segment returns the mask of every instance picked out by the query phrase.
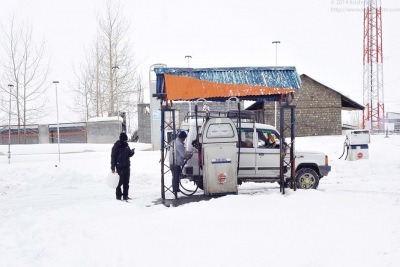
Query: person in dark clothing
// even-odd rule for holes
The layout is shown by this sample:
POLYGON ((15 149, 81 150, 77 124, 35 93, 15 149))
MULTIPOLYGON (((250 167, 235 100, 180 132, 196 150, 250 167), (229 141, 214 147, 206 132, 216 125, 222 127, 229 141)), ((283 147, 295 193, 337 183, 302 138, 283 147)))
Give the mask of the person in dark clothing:
POLYGON ((134 148, 131 150, 127 142, 128 138, 126 133, 122 132, 120 135, 119 140, 116 141, 112 149, 111 156, 111 169, 113 173, 117 172, 120 178, 119 183, 116 189, 116 199, 119 200, 123 197, 124 200, 132 199, 128 197, 130 174, 130 158, 136 153, 134 148), (123 186, 123 191, 122 193, 121 186, 123 186))
POLYGON ((173 142, 169 156, 170 168, 172 172, 172 182, 173 192, 175 196, 175 198, 177 198, 177 194, 179 191, 180 176, 182 172, 182 168, 184 164, 185 160, 190 159, 194 153, 186 151, 184 143, 187 136, 186 132, 185 131, 181 131, 175 141, 173 142))

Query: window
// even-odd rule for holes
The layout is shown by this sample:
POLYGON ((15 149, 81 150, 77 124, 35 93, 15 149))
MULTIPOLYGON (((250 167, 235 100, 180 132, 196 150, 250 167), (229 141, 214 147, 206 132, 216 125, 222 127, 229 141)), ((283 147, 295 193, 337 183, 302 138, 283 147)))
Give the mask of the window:
POLYGON ((254 130, 252 129, 240 129, 239 134, 240 132, 241 142, 240 147, 248 148, 252 148, 254 147, 253 142, 253 138, 254 130))
POLYGON ((206 137, 209 138, 231 138, 235 136, 234 131, 231 124, 227 123, 220 123, 216 124, 211 124, 208 129, 206 137))
POLYGON ((277 132, 271 130, 263 129, 257 129, 257 147, 260 148, 275 148, 279 147, 279 136, 277 132))

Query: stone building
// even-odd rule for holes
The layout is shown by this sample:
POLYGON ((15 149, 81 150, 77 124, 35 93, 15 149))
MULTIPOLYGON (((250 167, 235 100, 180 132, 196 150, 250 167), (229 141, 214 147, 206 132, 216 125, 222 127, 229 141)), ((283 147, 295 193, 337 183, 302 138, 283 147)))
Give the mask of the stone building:
MULTIPOLYGON (((357 103, 349 98, 304 74, 300 75, 302 83, 302 87, 294 93, 294 100, 291 104, 296 105, 295 114, 295 132, 297 137, 304 136, 337 135, 342 135, 342 110, 363 110, 365 107, 357 103)), ((255 111, 259 122, 274 125, 274 102, 257 102, 246 109, 255 111)), ((280 129, 280 118, 279 105, 278 103, 277 114, 277 128, 280 129)), ((285 119, 290 119, 285 115, 285 119)))

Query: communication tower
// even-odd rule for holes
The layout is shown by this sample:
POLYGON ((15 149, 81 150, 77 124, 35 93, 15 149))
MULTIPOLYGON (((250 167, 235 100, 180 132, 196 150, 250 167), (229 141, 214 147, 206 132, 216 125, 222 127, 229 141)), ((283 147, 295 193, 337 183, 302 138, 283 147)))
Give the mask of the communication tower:
POLYGON ((383 73, 382 33, 382 17, 381 0, 364 0, 364 24, 363 55, 363 100, 366 107, 363 113, 363 129, 369 129, 373 132, 384 131, 384 106, 383 73))

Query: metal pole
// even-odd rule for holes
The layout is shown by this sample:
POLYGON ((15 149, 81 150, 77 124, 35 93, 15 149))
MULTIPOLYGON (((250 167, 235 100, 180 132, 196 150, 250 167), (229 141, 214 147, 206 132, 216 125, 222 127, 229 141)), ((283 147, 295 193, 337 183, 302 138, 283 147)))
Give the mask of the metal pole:
POLYGON ((11 143, 11 126, 10 128, 11 122, 11 92, 14 85, 10 84, 8 86, 10 91, 9 106, 9 123, 8 140, 8 162, 10 165, 11 153, 10 149, 11 143))
POLYGON ((276 55, 275 60, 275 66, 277 66, 277 47, 279 43, 280 45, 280 41, 273 41, 272 44, 275 44, 276 48, 276 50, 275 57, 276 55))
MULTIPOLYGON (((190 59, 193 57, 189 55, 186 55, 185 58, 187 58, 188 62, 188 69, 190 66, 190 59)), ((191 115, 191 109, 192 109, 191 105, 191 101, 189 101, 189 115, 191 115)))
POLYGON ((58 147, 58 157, 60 163, 60 141, 59 124, 59 118, 58 101, 58 93, 57 86, 59 82, 60 81, 53 81, 54 85, 55 83, 56 95, 56 103, 57 119, 57 131, 58 147))
POLYGON ((193 57, 189 55, 187 55, 184 57, 188 59, 188 69, 189 67, 190 59, 193 57))
MULTIPOLYGON (((274 126, 276 129, 277 113, 277 103, 278 102, 274 101, 274 126)), ((277 47, 279 43, 280 45, 280 41, 273 41, 272 44, 275 44, 276 48, 275 59, 275 66, 277 66, 277 47)))

